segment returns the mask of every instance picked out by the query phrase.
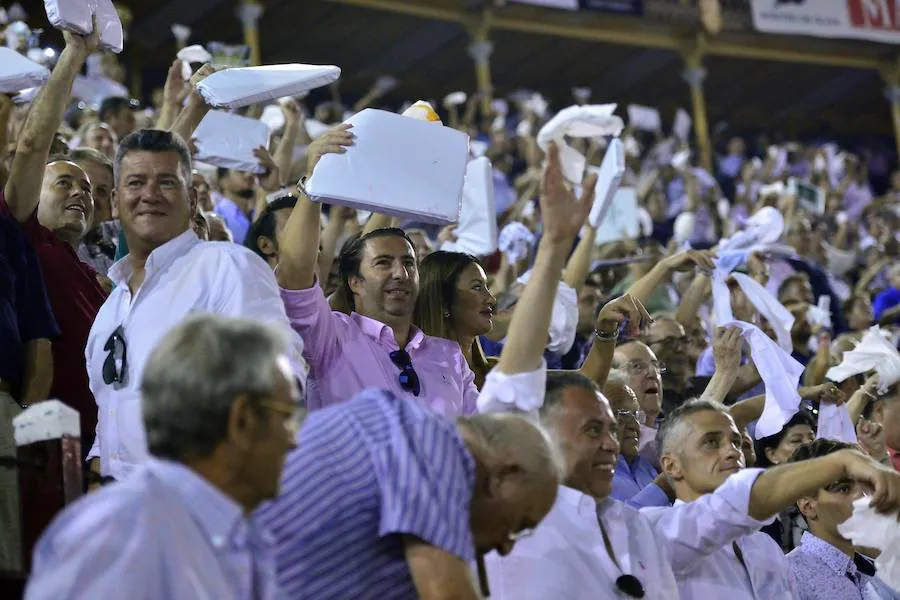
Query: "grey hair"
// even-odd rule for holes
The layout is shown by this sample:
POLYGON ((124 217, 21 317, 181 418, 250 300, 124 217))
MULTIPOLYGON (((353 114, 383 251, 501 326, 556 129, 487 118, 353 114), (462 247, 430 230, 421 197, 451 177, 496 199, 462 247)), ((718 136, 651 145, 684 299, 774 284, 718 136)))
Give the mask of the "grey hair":
POLYGON ((490 413, 461 418, 457 421, 467 428, 478 437, 488 451, 494 454, 515 456, 529 476, 551 475, 560 484, 565 477, 565 462, 560 448, 548 429, 533 420, 522 415, 511 413, 490 413), (530 443, 535 437, 541 440, 536 444, 530 443), (527 434, 530 429, 532 435, 527 434))
POLYGON ((69 151, 68 160, 76 163, 85 162, 92 162, 108 169, 110 173, 114 173, 114 167, 113 163, 107 156, 92 148, 84 147, 80 147, 69 151))
POLYGON ((273 393, 278 358, 286 353, 287 343, 281 332, 258 322, 209 314, 203 314, 189 318, 167 333, 150 355, 145 367, 141 384, 143 417, 150 454, 160 457, 179 460, 189 457, 207 457, 226 438, 230 412, 237 396, 246 395, 256 399, 273 393))
POLYGON ((178 155, 179 165, 185 180, 189 187, 192 179, 192 170, 191 155, 187 146, 180 136, 172 132, 152 129, 143 129, 132 133, 123 138, 119 144, 114 161, 114 180, 118 185, 122 162, 127 155, 132 152, 151 152, 156 153, 173 152, 178 155))
POLYGON ((683 430, 686 426, 684 421, 690 416, 701 412, 712 411, 731 417, 730 413, 724 405, 713 401, 702 399, 693 399, 686 402, 676 408, 668 414, 658 430, 657 437, 661 450, 661 455, 681 451, 684 437, 683 430))

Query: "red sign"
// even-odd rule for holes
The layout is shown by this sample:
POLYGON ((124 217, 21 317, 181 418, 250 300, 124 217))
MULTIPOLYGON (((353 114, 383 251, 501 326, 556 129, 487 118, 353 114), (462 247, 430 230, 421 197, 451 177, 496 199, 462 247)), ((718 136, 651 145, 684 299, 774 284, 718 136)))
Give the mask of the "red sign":
POLYGON ((852 26, 856 28, 880 30, 900 31, 900 0, 848 0, 848 10, 852 26))

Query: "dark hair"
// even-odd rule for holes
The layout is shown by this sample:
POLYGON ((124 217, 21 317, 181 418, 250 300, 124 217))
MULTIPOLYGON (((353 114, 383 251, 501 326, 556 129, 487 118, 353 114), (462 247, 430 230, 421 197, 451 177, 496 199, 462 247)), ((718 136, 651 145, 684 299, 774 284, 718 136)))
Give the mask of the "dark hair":
POLYGON ((121 141, 117 150, 114 163, 114 178, 117 184, 119 178, 123 159, 131 152, 141 151, 157 153, 172 152, 176 153, 186 182, 189 185, 192 178, 191 155, 187 146, 180 136, 171 132, 152 129, 142 129, 128 135, 121 141))
POLYGON ((808 275, 804 273, 795 273, 784 280, 778 287, 777 297, 779 301, 790 286, 795 284, 810 283, 810 280, 808 275))
POLYGON ((135 106, 129 98, 115 97, 110 97, 103 100, 100 105, 98 112, 99 119, 103 122, 107 121, 108 117, 117 114, 124 109, 130 110, 135 106))
POLYGON ((270 239, 277 249, 277 243, 275 233, 275 213, 281 210, 288 209, 293 209, 298 200, 296 196, 288 195, 276 199, 269 203, 249 229, 245 242, 246 247, 250 249, 255 253, 265 260, 268 258, 259 247, 259 238, 266 237, 270 239))
POLYGON ((230 169, 222 167, 218 167, 216 170, 217 174, 217 179, 221 179, 225 178, 228 174, 230 170, 230 169))
POLYGON ((676 426, 692 415, 697 413, 710 411, 731 416, 728 410, 724 405, 709 400, 701 399, 692 399, 678 406, 668 413, 666 417, 660 425, 656 437, 658 441, 661 454, 668 452, 667 445, 668 440, 676 426))
POLYGON ((850 449, 854 447, 853 445, 836 440, 820 438, 810 443, 804 444, 797 448, 787 462, 794 463, 821 457, 846 449, 850 449))
POLYGON ((599 387, 593 380, 577 371, 548 371, 546 380, 544 401, 539 410, 541 417, 545 418, 554 411, 559 408, 564 390, 572 387, 596 393, 602 392, 599 387))
POLYGON ((767 456, 766 450, 777 448, 780 444, 790 428, 800 425, 807 425, 815 431, 816 426, 816 422, 814 417, 804 410, 799 410, 784 426, 778 433, 763 438, 755 439, 754 446, 757 458, 756 468, 768 468, 774 466, 767 456))
POLYGON ((92 162, 109 169, 110 173, 114 173, 114 167, 113 163, 107 156, 92 148, 82 147, 70 151, 68 155, 67 159, 74 162, 92 162))
POLYGON ((339 257, 339 272, 341 283, 335 294, 338 305, 352 310, 355 305, 353 294, 349 284, 350 277, 360 276, 360 267, 366 242, 371 239, 393 236, 402 238, 414 249, 414 245, 403 229, 390 227, 376 229, 363 235, 349 239, 342 248, 339 257))

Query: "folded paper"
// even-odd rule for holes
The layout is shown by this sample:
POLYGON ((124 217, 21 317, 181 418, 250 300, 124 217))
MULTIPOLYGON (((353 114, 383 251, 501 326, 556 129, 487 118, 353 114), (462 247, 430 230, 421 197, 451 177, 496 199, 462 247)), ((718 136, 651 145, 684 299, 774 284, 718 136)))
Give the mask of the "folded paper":
POLYGON ((871 497, 863 496, 853 502, 853 513, 847 521, 838 525, 838 531, 844 538, 852 541, 855 546, 878 549, 882 552, 875 561, 878 578, 894 590, 900 589, 900 526, 897 513, 889 514, 879 514, 871 505, 871 497))
POLYGON ((854 424, 851 419, 847 405, 838 406, 830 403, 822 403, 819 408, 818 425, 816 437, 820 438, 837 440, 851 444, 856 444, 858 441, 854 424))
MULTIPOLYGON (((545 349, 555 354, 564 354, 568 352, 574 343, 578 319, 578 302, 575 290, 563 282, 559 282, 556 295, 554 301, 549 329, 549 341, 545 349)), ((527 285, 531 274, 530 270, 518 278, 517 282, 523 285, 527 285)))
POLYGON ((255 67, 246 67, 227 69, 209 75, 198 86, 198 91, 209 105, 218 108, 238 108, 287 96, 294 96, 306 91, 325 86, 337 80, 340 76, 341 70, 335 66, 296 64, 281 64, 255 67))
POLYGON ((605 243, 627 239, 637 239, 641 233, 641 220, 635 188, 629 187, 620 187, 616 191, 611 203, 603 219, 596 228, 595 245, 601 245, 605 243))
POLYGON ((263 168, 253 154, 253 150, 261 146, 268 147, 270 133, 268 127, 260 121, 221 111, 210 111, 200 123, 194 134, 197 151, 196 159, 219 167, 257 173, 263 172, 263 168))
POLYGON ((637 129, 648 131, 658 131, 662 130, 660 113, 657 109, 650 107, 632 104, 627 107, 628 118, 630 125, 637 129))
POLYGON ((307 191, 314 200, 437 224, 458 223, 462 192, 469 155, 468 136, 454 129, 376 109, 366 109, 346 121, 352 125, 356 143, 343 154, 327 154, 320 160, 307 184, 307 191))
POLYGON ((444 250, 469 253, 475 256, 489 256, 498 249, 498 235, 494 196, 493 168, 489 159, 482 157, 471 161, 467 164, 459 222, 455 230, 456 240, 445 242, 440 249, 444 250))
POLYGON ((834 382, 840 382, 854 375, 875 371, 879 376, 879 393, 885 393, 890 386, 900 381, 900 353, 892 343, 888 333, 881 330, 879 326, 873 326, 863 336, 861 340, 854 349, 844 353, 840 364, 828 370, 825 377, 834 382))
POLYGON ((122 52, 124 40, 124 34, 120 18, 116 9, 111 0, 44 0, 45 8, 49 22, 56 28, 72 31, 81 35, 87 35, 93 31, 93 20, 95 16, 100 38, 100 48, 118 53, 122 52))
POLYGON ((498 237, 498 244, 500 251, 506 255, 507 260, 510 264, 514 264, 528 256, 535 241, 535 236, 525 225, 517 221, 512 221, 503 227, 498 237))
POLYGON ((613 139, 609 144, 600 167, 596 171, 598 177, 595 188, 595 199, 588 219, 591 226, 597 228, 604 220, 613 202, 625 172, 624 146, 619 139, 613 139))
POLYGON ((48 80, 50 73, 46 67, 32 61, 11 49, 0 47, 0 93, 10 94, 22 91, 27 89, 41 86, 48 80))
POLYGON ((572 106, 559 112, 542 127, 537 136, 537 143, 542 150, 546 151, 551 141, 556 142, 559 148, 563 174, 571 182, 578 185, 582 181, 586 165, 586 159, 582 154, 567 144, 565 137, 588 138, 611 135, 618 136, 624 127, 623 119, 613 114, 617 104, 572 106))

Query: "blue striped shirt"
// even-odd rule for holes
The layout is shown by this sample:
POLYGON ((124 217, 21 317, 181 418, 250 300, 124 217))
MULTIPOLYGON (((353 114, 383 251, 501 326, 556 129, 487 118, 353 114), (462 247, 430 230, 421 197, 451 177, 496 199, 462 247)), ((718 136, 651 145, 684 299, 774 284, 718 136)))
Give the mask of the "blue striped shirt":
POLYGON ((298 446, 287 458, 280 497, 257 511, 257 521, 275 535, 278 578, 282 589, 291 600, 401 599, 417 597, 405 558, 402 535, 412 535, 465 561, 474 561, 474 543, 470 529, 470 505, 474 487, 475 464, 454 424, 408 400, 397 399, 389 392, 371 389, 359 393, 354 399, 311 414, 299 435, 298 446))

